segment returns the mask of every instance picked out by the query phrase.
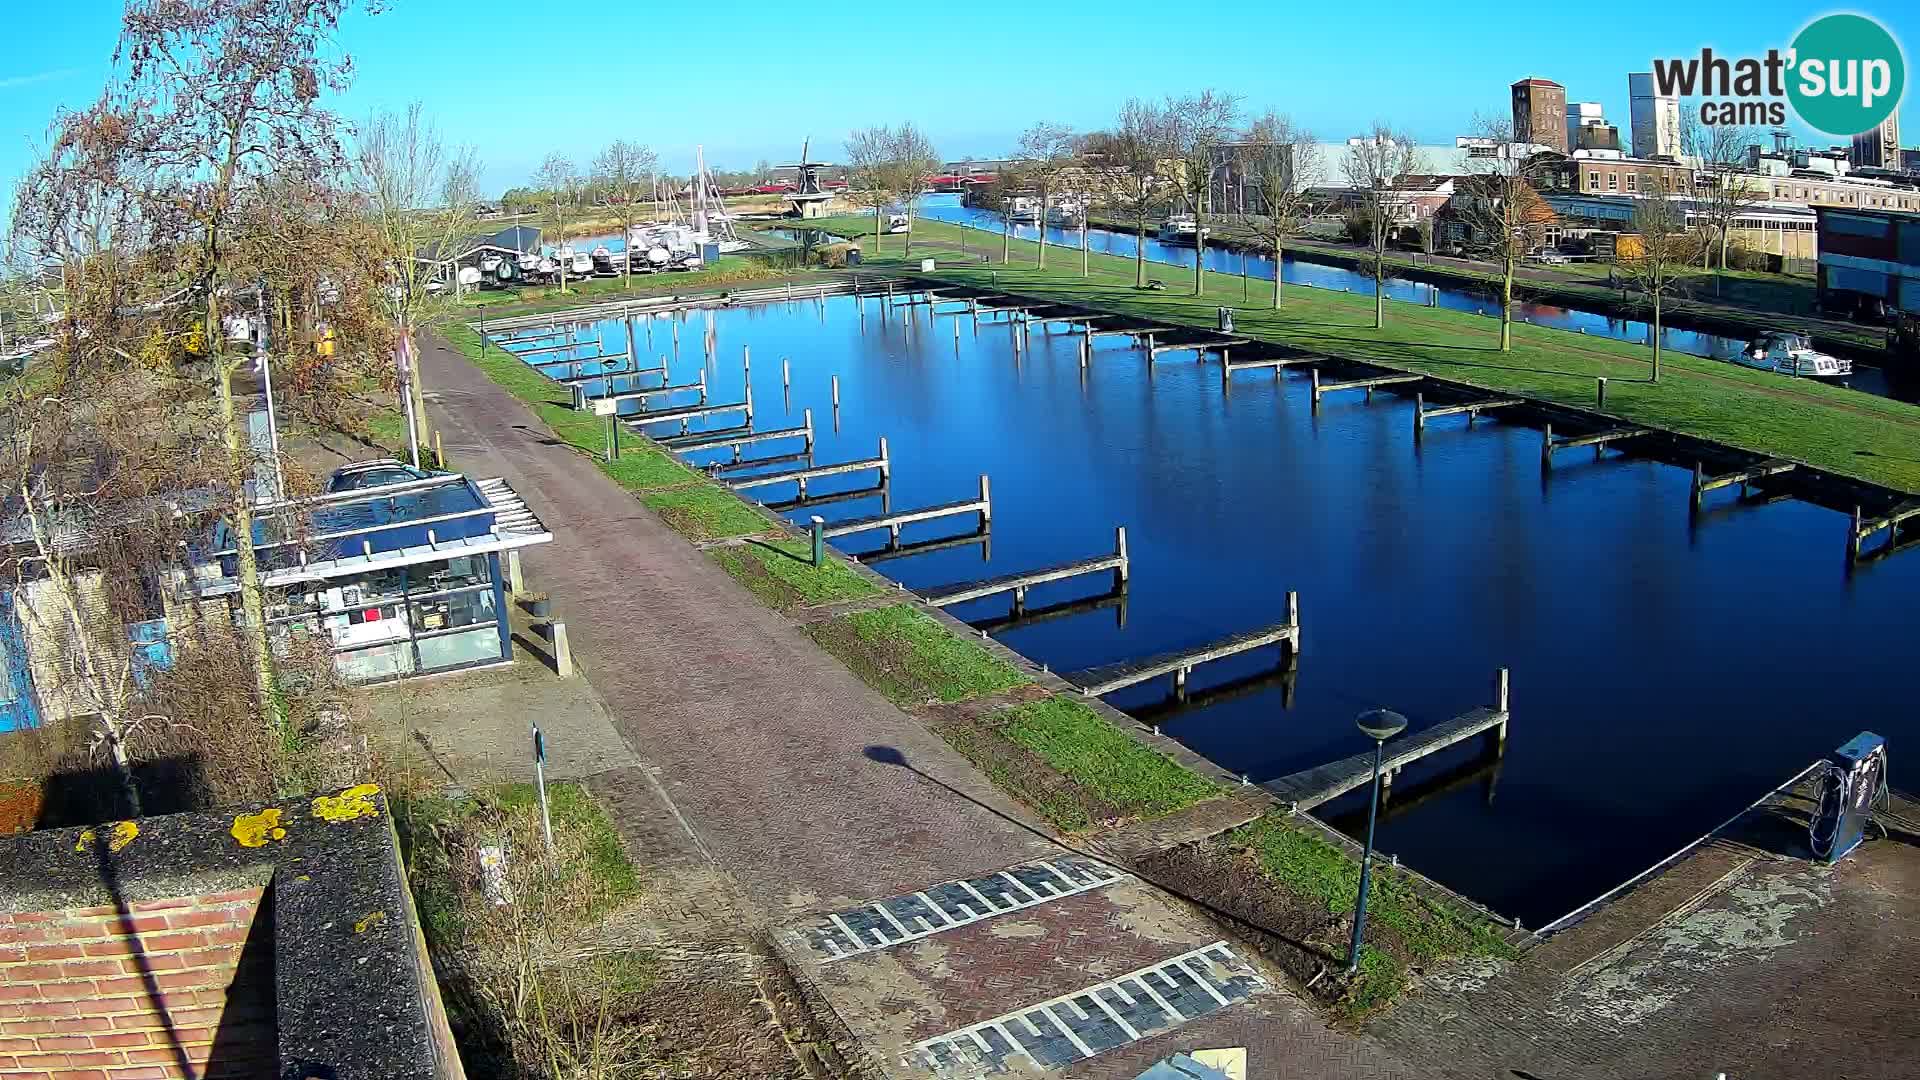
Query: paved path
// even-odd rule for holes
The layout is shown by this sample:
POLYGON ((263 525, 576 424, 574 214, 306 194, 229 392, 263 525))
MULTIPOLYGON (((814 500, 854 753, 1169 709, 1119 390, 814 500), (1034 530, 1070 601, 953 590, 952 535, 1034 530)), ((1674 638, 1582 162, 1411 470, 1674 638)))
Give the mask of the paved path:
MULTIPOLYGON (((536 418, 450 349, 435 341, 423 351, 432 419, 454 460, 471 474, 505 476, 557 537, 524 557, 533 585, 550 593, 591 683, 644 767, 613 769, 588 782, 612 803, 627 842, 664 869, 704 859, 725 881, 712 903, 769 932, 801 977, 813 983, 880 1070, 895 1076, 974 1076, 965 1064, 940 1065, 916 1046, 1024 1011, 1001 1027, 1033 1052, 1062 1062, 1046 1075, 1130 1078, 1152 1061, 1191 1046, 1249 1046, 1256 1076, 1322 1077, 1400 1075, 1368 1041, 1334 1033, 1240 949, 1195 956, 1221 940, 1221 930, 1172 899, 1127 876, 1084 890, 1021 886, 996 874, 1004 869, 1068 857, 943 741, 869 688, 581 457, 548 439, 536 418), (915 926, 941 929, 907 943, 885 914, 869 909, 862 925, 889 928, 845 960, 808 945, 806 930, 873 901, 923 894, 957 878, 980 882, 961 918, 958 885, 944 892, 954 916, 894 904, 915 926), (1185 955, 1187 973, 1138 974, 1185 955), (878 746, 904 755, 908 767, 872 760, 878 746), (1102 1004, 1130 1009, 1131 1025, 1109 1018, 1102 1004), (1143 977, 1167 1000, 1151 1001, 1143 977)), ((959 1043, 996 1050, 996 1034, 959 1043)))

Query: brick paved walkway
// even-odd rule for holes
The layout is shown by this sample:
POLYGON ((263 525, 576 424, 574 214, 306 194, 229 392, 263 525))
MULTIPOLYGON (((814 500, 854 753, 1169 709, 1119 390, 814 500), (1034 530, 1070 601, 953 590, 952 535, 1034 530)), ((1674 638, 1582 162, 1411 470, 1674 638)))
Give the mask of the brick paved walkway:
MULTIPOLYGON (((1221 940, 1220 930, 1179 903, 1133 879, 826 967, 785 929, 807 925, 836 910, 1064 853, 945 743, 864 684, 573 451, 549 441, 537 419, 454 352, 436 341, 423 350, 431 416, 454 460, 470 474, 506 477, 557 537, 525 556, 529 574, 554 600, 593 686, 607 703, 619 732, 647 767, 617 769, 588 782, 615 806, 624 835, 638 849, 673 846, 661 865, 706 858, 730 883, 714 905, 769 931, 883 1070, 898 1076, 927 1075, 900 1060, 914 1042, 1086 988, 1221 940), (684 817, 685 844, 665 821, 661 790, 684 817), (870 747, 892 747, 911 768, 874 761, 870 747)), ((1402 1075, 1369 1041, 1329 1031, 1316 1014, 1271 980, 1251 998, 1048 1075, 1129 1078, 1155 1059, 1191 1047, 1248 1045, 1255 1076, 1321 1078, 1402 1075)))

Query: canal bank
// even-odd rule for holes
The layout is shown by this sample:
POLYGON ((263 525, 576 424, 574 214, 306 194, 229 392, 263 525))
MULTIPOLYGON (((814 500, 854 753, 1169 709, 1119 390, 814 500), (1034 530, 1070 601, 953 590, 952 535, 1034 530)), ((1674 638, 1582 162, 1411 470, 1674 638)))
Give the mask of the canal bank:
MULTIPOLYGON (((952 262, 959 249, 959 226, 924 220, 916 224, 916 253, 949 261, 935 276, 943 281, 1191 327, 1213 328, 1219 306, 1233 307, 1238 333, 1306 353, 1430 374, 1488 390, 1576 408, 1593 407, 1598 377, 1609 379, 1607 411, 1622 418, 1755 453, 1790 458, 1843 476, 1905 492, 1920 492, 1920 407, 1684 354, 1665 353, 1661 383, 1650 383, 1650 354, 1644 347, 1516 324, 1512 352, 1499 352, 1495 320, 1418 304, 1388 303, 1385 327, 1372 328, 1372 298, 1315 289, 1291 289, 1277 312, 1256 296, 1246 303, 1238 276, 1208 271, 1205 296, 1197 298, 1175 274, 1164 292, 1135 289, 1131 258, 1091 254, 1086 278, 1071 253, 1042 272, 1033 266, 1035 244, 1012 240, 1015 263, 952 262)), ((900 237, 889 237, 880 254, 887 268, 918 273, 918 260, 899 260, 900 237)), ((829 223, 844 232, 860 219, 829 223)))

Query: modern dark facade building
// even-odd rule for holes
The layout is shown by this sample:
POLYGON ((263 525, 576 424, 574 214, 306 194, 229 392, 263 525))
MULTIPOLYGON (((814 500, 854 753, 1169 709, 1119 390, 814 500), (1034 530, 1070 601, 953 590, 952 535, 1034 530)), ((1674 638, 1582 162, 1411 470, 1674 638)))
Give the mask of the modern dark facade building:
POLYGON ((1898 312, 1920 315, 1920 214, 1894 211, 1817 207, 1818 264, 1817 279, 1820 304, 1829 310, 1885 316, 1898 312))

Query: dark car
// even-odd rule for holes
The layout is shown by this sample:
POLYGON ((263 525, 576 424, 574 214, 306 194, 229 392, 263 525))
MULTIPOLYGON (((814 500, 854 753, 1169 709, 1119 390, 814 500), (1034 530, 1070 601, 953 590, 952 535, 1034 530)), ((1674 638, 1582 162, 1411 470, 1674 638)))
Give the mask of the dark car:
POLYGON ((435 474, 430 471, 411 467, 395 459, 384 458, 352 463, 340 467, 331 474, 327 487, 329 493, 350 491, 427 479, 435 474))

